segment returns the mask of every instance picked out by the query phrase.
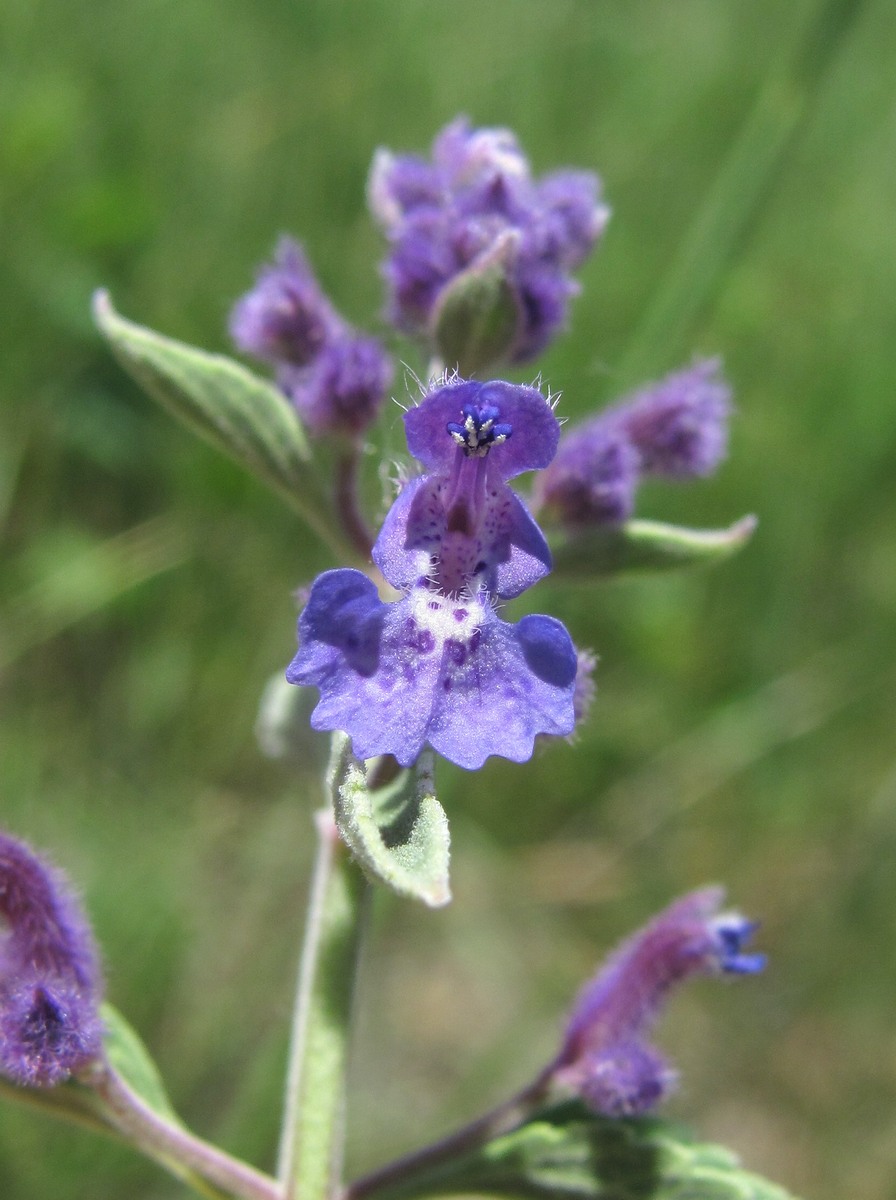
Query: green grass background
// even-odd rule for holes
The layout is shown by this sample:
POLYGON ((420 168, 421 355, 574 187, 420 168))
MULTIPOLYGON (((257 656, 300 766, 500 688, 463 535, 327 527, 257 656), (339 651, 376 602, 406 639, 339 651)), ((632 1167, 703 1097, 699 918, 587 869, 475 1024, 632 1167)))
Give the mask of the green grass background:
MULTIPOLYGON (((274 1153, 290 997, 308 872, 319 747, 298 768, 263 760, 251 733, 260 691, 293 653, 294 589, 329 562, 274 498, 151 406, 118 370, 88 321, 89 292, 107 284, 123 313, 187 341, 224 350, 226 312, 280 231, 302 236, 325 284, 352 321, 380 326, 379 242, 363 207, 365 172, 375 145, 420 150, 455 113, 516 129, 539 171, 568 164, 600 170, 615 214, 602 249, 585 267, 570 330, 538 364, 571 418, 702 353, 722 353, 738 400, 730 460, 716 479, 688 488, 653 487, 641 495, 640 515, 713 526, 755 510, 762 523, 751 547, 714 571, 567 591, 550 581, 532 598, 601 655, 598 704, 576 747, 553 746, 525 767, 494 761, 476 776, 442 765, 439 782, 454 834, 455 905, 437 914, 382 899, 362 982, 349 1140, 349 1168, 363 1171, 520 1085, 550 1051, 571 996, 607 946, 683 889, 720 879, 740 907, 762 917, 768 974, 729 989, 707 981, 677 1000, 660 1036, 684 1076, 669 1113, 737 1149, 752 1167, 817 1200, 885 1200, 896 1175, 896 738, 896 491, 896 254, 896 31, 891 0, 489 0, 181 0, 4 0, 0 13, 0 189, 2 193, 0 517, 1 807, 3 824, 49 850, 81 887, 106 953, 109 995, 151 1044, 182 1114, 201 1132, 269 1167, 274 1153)), ((0 1194, 6 1200, 160 1199, 182 1195, 179 1185, 127 1151, 3 1104, 0 1108, 0 1194)), ((399 409, 391 409, 382 444, 400 448, 399 409)))

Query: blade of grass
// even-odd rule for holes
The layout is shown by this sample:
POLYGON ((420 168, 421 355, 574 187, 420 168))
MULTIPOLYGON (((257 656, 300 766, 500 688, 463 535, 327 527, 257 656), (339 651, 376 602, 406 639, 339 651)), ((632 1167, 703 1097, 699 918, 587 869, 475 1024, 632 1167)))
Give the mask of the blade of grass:
POLYGON ((810 119, 814 104, 835 59, 863 7, 863 0, 826 0, 785 47, 769 74, 681 243, 619 365, 618 378, 624 386, 685 357, 695 325, 720 288, 726 270, 738 254, 791 157, 793 146, 810 119))

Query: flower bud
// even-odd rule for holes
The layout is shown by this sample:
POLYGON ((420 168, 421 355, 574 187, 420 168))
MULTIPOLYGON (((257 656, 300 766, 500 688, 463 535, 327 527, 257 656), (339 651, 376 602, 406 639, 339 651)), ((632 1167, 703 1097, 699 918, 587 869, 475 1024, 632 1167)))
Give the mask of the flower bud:
POLYGON ((89 925, 66 880, 21 842, 0 832, 0 921, 6 926, 0 948, 0 1071, 20 1085, 43 1087, 57 1085, 97 1056, 101 1049, 101 1025, 99 1015, 101 984, 98 955, 89 925))
POLYGON ((673 989, 693 975, 753 974, 765 967, 764 955, 743 953, 743 947, 757 926, 737 913, 719 913, 724 894, 720 888, 705 888, 680 898, 616 950, 599 972, 583 989, 572 1011, 554 1070, 554 1080, 576 1093, 597 1112, 609 1116, 635 1115, 651 1110, 673 1087, 676 1077, 657 1050, 645 1040, 673 989))

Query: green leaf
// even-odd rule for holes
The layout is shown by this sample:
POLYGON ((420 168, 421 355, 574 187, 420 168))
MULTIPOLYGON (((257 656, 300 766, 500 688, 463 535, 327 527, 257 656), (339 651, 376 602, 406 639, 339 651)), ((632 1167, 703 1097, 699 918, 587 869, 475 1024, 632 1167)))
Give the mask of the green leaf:
POLYGON ((459 1159, 422 1169, 410 1170, 382 1187, 360 1187, 366 1200, 375 1196, 382 1200, 460 1193, 509 1195, 547 1200, 789 1200, 788 1194, 779 1187, 743 1169, 735 1156, 720 1146, 693 1143, 682 1131, 657 1121, 642 1119, 616 1120, 596 1117, 576 1101, 544 1111, 522 1126, 459 1159))
POLYGON ((492 251, 455 277, 442 293, 432 321, 433 336, 440 358, 450 368, 456 367, 462 376, 471 377, 484 371, 496 362, 509 356, 517 339, 520 323, 519 307, 508 277, 517 249, 516 234, 507 234, 498 240, 492 251))
POLYGON ((179 1119, 167 1095, 160 1073, 144 1044, 134 1029, 114 1007, 106 1003, 101 1006, 101 1013, 104 1029, 104 1045, 109 1062, 131 1088, 155 1111, 169 1120, 179 1124, 179 1119))
POLYGON ((570 536, 562 544, 552 547, 555 574, 562 577, 583 582, 611 577, 630 572, 664 570, 712 564, 733 555, 749 540, 757 525, 756 517, 746 516, 723 530, 696 530, 653 521, 633 519, 617 527, 596 529, 570 536))
POLYGON ((449 830, 446 816, 434 793, 432 752, 424 752, 413 768, 404 771, 388 786, 371 790, 364 765, 356 760, 344 735, 336 735, 341 739, 335 757, 333 789, 336 823, 345 842, 368 877, 404 897, 418 900, 431 907, 441 907, 451 900, 449 881, 449 830))
MULTIPOLYGON (((158 1070, 140 1038, 121 1014, 109 1004, 102 1004, 101 1010, 104 1032, 104 1048, 111 1067, 140 1098, 171 1125, 183 1127, 168 1097, 158 1070)), ((87 1084, 74 1079, 54 1088, 20 1088, 0 1078, 0 1095, 55 1117, 130 1144, 128 1136, 120 1129, 115 1115, 102 1095, 87 1084)), ((227 1200, 226 1193, 168 1154, 143 1149, 149 1156, 208 1200, 227 1200)))
POLYGON ((332 506, 319 475, 311 466, 311 454, 305 433, 294 410, 278 389, 228 357, 209 353, 164 336, 121 317, 113 307, 107 291, 97 291, 93 304, 95 322, 123 367, 146 392, 198 434, 231 457, 288 500, 323 538, 332 543, 336 535, 329 512, 332 506))

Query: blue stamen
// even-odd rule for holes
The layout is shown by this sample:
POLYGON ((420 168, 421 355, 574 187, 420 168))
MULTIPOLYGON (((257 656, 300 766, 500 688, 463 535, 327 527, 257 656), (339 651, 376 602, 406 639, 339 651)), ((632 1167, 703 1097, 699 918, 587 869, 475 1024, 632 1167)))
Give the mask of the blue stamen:
POLYGON ((496 421, 501 412, 495 405, 468 403, 462 409, 463 423, 448 422, 445 429, 467 456, 484 457, 493 446, 502 444, 512 435, 512 424, 496 421))

